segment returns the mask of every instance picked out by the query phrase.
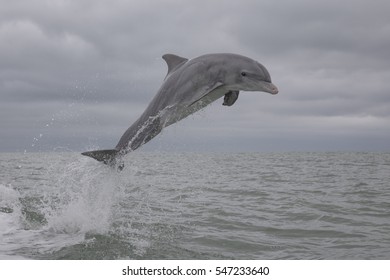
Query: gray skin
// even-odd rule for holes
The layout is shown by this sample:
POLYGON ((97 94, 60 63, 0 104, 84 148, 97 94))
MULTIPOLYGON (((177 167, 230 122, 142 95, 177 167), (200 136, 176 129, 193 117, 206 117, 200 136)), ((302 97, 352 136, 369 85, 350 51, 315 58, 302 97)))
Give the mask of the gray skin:
MULTIPOLYGON (((119 163, 122 156, 138 148, 152 139, 161 132, 163 128, 177 122, 210 104, 214 101, 224 96, 223 106, 232 106, 238 98, 239 91, 259 91, 277 94, 279 89, 271 82, 270 74, 265 67, 256 61, 241 55, 224 53, 219 54, 208 54, 190 60, 171 54, 167 54, 163 56, 168 66, 168 72, 161 87, 142 115, 128 128, 119 141, 115 149, 92 151, 82 153, 106 164, 115 165, 119 163)), ((123 168, 123 163, 120 168, 123 168)))

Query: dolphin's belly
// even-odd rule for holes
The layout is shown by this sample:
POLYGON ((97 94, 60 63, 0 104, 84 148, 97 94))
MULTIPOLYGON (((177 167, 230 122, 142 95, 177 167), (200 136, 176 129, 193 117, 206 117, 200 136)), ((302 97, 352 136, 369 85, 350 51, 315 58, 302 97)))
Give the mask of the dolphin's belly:
POLYGON ((167 107, 164 109, 161 115, 164 124, 163 126, 165 127, 175 123, 200 110, 223 96, 227 91, 223 89, 216 89, 208 94, 203 98, 190 106, 191 102, 184 102, 180 104, 176 104, 175 106, 167 107))

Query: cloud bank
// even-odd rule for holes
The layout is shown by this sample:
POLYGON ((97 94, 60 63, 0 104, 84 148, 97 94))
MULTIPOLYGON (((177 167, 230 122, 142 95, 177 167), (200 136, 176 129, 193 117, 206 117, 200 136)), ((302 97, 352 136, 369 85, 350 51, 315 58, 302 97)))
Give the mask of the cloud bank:
POLYGON ((266 66, 280 91, 279 95, 273 96, 264 93, 242 93, 234 106, 227 108, 218 101, 203 111, 168 128, 144 149, 224 151, 356 150, 381 151, 390 149, 390 67, 390 22, 387 17, 390 6, 388 1, 313 1, 158 1, 35 1, 0 1, 0 151, 83 150, 93 147, 112 148, 126 129, 144 110, 159 88, 168 68, 160 57, 166 53, 172 53, 191 58, 207 53, 228 52, 243 54, 257 60, 266 66))

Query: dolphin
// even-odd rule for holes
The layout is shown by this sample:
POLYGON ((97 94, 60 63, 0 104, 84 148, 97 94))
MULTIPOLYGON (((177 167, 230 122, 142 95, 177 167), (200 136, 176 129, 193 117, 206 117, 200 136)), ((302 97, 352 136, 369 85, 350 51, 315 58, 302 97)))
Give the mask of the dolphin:
POLYGON ((188 59, 172 54, 166 54, 162 56, 168 67, 168 72, 159 90, 144 112, 125 132, 114 149, 82 152, 82 155, 91 157, 108 165, 115 166, 125 154, 135 150, 152 139, 160 133, 164 127, 175 123, 201 109, 218 99, 224 96, 223 105, 232 106, 238 98, 240 91, 260 91, 272 94, 278 94, 278 89, 271 81, 270 75, 266 68, 258 62, 242 55, 226 53, 216 53, 203 55, 193 59, 188 59))

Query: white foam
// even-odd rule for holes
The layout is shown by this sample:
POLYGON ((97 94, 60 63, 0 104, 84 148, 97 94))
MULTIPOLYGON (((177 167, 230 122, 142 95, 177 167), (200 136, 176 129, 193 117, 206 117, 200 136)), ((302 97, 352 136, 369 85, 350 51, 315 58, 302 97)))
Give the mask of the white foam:
POLYGON ((20 219, 19 221, 21 207, 19 200, 20 195, 18 191, 13 189, 11 186, 6 186, 0 183, 0 236, 5 236, 16 230, 20 227, 20 219))
POLYGON ((10 252, 17 249, 20 246, 14 242, 14 236, 19 232, 22 227, 21 219, 21 206, 19 201, 20 193, 16 190, 15 190, 10 186, 0 184, 0 248, 3 253, 0 254, 0 259, 19 259, 23 258, 16 255, 8 254, 4 254, 4 252, 10 252))

